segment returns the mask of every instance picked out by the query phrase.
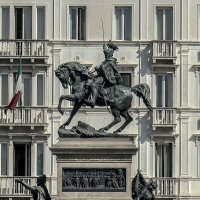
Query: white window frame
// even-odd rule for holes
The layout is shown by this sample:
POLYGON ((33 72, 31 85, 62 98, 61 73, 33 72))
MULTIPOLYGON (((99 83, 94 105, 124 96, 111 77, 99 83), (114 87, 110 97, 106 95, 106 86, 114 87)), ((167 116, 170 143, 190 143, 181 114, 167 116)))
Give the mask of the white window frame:
MULTIPOLYGON (((157 8, 163 9, 172 8, 173 18, 173 29, 172 38, 173 36, 172 40, 175 40, 176 27, 175 18, 176 20, 175 9, 175 5, 173 4, 157 4, 155 5, 154 3, 154 37, 155 39, 153 40, 158 40, 157 37, 157 17, 156 12, 157 14, 157 8)), ((163 34, 165 34, 165 30, 163 30, 163 34)), ((163 37, 163 41, 164 39, 166 37, 163 37)))
POLYGON ((112 33, 112 40, 117 41, 132 41, 133 39, 133 32, 134 28, 133 30, 134 22, 134 6, 132 5, 114 5, 113 9, 113 13, 112 26, 113 27, 112 30, 113 30, 112 33), (130 28, 131 34, 130 32, 131 37, 130 40, 125 40, 124 37, 124 9, 126 8, 130 8, 131 14, 131 30, 130 28), (116 17, 115 12, 116 14, 116 8, 121 9, 122 9, 122 29, 121 31, 122 39, 120 39, 120 40, 116 38, 116 17))

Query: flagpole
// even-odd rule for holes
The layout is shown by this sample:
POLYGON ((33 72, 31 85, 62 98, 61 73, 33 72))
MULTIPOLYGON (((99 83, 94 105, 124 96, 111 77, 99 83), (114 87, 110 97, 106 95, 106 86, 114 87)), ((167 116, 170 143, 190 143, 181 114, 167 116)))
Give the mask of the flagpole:
MULTIPOLYGON (((22 112, 23 112, 22 105, 22 94, 20 97, 19 103, 20 103, 21 117, 21 126, 22 124, 22 119, 23 121, 22 112)), ((20 57, 20 68, 21 66, 21 60, 22 52, 21 50, 20 57)), ((22 74, 21 75, 22 77, 22 74)))

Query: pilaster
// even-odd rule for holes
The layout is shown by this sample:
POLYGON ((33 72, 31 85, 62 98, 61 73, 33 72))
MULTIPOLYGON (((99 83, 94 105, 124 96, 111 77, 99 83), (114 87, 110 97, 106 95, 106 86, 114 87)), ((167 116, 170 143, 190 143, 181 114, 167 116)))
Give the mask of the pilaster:
POLYGON ((33 135, 31 145, 31 176, 35 177, 37 172, 36 159, 37 150, 37 146, 35 145, 37 145, 35 139, 33 135))
POLYGON ((188 90, 189 92, 188 79, 188 54, 189 50, 190 49, 186 48, 181 47, 181 67, 180 65, 181 69, 180 68, 181 72, 181 107, 188 107, 189 101, 189 94, 188 90))
MULTIPOLYGON (((60 92, 60 83, 59 79, 55 76, 54 70, 52 73, 53 79, 53 107, 54 105, 57 106, 58 104, 59 98, 61 93, 60 92)), ((60 64, 61 49, 54 49, 52 50, 53 58, 53 65, 52 69, 55 70, 56 70, 56 69, 60 64)))
POLYGON ((189 117, 182 114, 182 116, 180 118, 180 177, 188 177, 189 175, 189 148, 188 144, 189 130, 189 117))

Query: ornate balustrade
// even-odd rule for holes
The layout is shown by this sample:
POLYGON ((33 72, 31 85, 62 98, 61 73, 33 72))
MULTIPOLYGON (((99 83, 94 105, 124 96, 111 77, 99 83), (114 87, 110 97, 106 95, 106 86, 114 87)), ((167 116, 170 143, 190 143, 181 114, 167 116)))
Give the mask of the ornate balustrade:
POLYGON ((173 62, 173 64, 176 59, 176 41, 168 41, 164 40, 162 41, 153 41, 153 63, 156 63, 156 61, 161 59, 164 60, 162 59, 172 60, 173 62))
POLYGON ((0 110, 0 126, 19 126, 17 125, 24 126, 47 126, 47 108, 43 107, 17 107, 16 109, 7 111, 7 114, 4 113, 4 108, 1 107, 0 110))
POLYGON ((175 127, 176 125, 176 109, 174 108, 154 108, 153 111, 153 125, 152 123, 153 128, 158 127, 175 127))
POLYGON ((156 192, 155 190, 155 195, 158 196, 174 196, 178 195, 177 192, 177 188, 178 182, 176 178, 153 178, 154 182, 155 180, 158 186, 156 192))
MULTIPOLYGON (((24 182, 32 186, 36 186, 38 184, 36 183, 37 177, 0 177, 0 196, 8 197, 11 196, 31 196, 31 192, 24 187, 20 184, 16 182, 17 179, 21 179, 24 182)), ((46 185, 50 195, 55 195, 56 193, 56 185, 57 185, 55 176, 50 178, 47 178, 46 185)))
POLYGON ((0 57, 15 57, 20 55, 23 57, 47 57, 47 41, 35 40, 0 40, 0 57))

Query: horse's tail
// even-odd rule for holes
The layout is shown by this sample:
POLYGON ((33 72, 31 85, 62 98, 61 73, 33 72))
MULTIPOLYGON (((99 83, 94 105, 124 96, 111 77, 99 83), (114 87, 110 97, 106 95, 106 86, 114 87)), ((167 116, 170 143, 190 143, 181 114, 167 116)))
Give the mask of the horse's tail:
POLYGON ((149 110, 152 111, 152 109, 150 97, 150 89, 148 85, 144 83, 143 84, 139 84, 135 86, 132 87, 131 90, 133 92, 139 97, 142 98, 144 103, 149 110))

